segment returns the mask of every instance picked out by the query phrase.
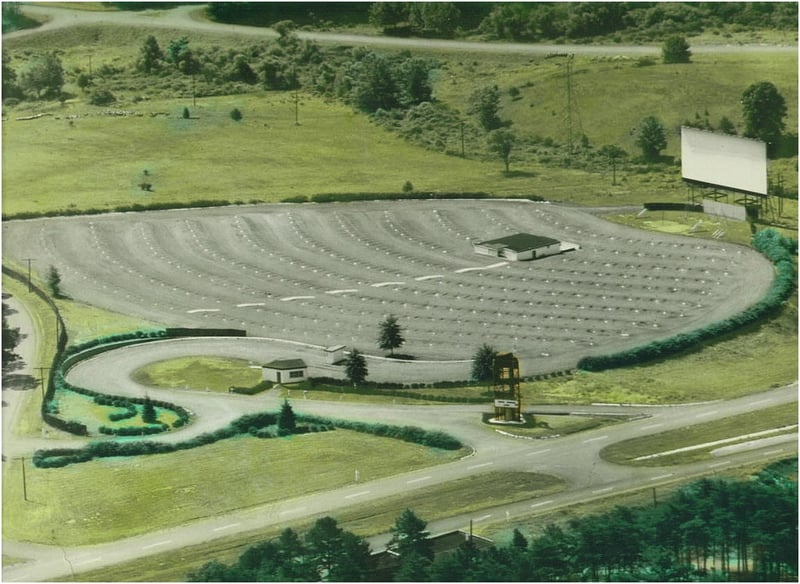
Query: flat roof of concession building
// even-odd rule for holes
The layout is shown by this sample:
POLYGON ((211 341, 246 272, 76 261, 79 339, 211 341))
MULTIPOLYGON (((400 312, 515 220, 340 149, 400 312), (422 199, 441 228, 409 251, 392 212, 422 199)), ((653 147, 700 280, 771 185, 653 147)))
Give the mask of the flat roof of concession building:
POLYGON ((481 242, 477 245, 507 248, 517 253, 549 246, 560 244, 560 241, 552 238, 524 233, 519 233, 513 235, 491 240, 481 242))

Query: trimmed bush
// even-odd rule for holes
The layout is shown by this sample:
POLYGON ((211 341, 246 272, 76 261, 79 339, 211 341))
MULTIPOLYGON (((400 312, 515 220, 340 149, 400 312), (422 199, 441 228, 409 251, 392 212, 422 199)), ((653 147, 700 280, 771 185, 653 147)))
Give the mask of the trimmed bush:
POLYGON ((797 242, 789 238, 785 238, 775 229, 769 228, 756 233, 752 239, 752 246, 775 264, 776 275, 770 288, 761 300, 741 313, 690 332, 681 334, 665 339, 657 340, 642 346, 609 355, 585 357, 578 362, 577 368, 587 371, 598 371, 637 364, 647 361, 677 354, 749 325, 776 314, 795 289, 797 276, 792 254, 797 254, 797 242))

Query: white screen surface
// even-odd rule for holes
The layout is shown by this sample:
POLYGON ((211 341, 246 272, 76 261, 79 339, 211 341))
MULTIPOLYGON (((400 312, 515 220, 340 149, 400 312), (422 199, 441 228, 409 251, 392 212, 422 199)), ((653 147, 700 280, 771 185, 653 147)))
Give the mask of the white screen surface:
POLYGON ((751 193, 767 195, 767 167, 766 144, 761 141, 690 128, 681 127, 681 153, 682 175, 685 179, 751 193))

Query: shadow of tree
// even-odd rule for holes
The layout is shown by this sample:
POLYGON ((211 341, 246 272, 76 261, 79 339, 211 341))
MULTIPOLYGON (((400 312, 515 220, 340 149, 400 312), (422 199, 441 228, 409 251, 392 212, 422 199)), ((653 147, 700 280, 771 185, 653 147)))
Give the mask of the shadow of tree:
POLYGON ((33 376, 25 374, 9 374, 3 376, 2 380, 3 384, 3 390, 9 389, 7 390, 24 391, 34 389, 39 386, 40 380, 33 376))

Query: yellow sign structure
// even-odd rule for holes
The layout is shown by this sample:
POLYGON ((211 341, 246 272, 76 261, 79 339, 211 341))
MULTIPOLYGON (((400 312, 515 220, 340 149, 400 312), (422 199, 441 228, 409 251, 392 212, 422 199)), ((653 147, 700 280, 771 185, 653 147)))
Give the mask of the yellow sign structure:
POLYGON ((491 421, 502 423, 525 423, 522 414, 522 405, 520 381, 520 368, 518 358, 512 353, 502 353, 496 355, 493 362, 493 385, 495 418, 491 421))

